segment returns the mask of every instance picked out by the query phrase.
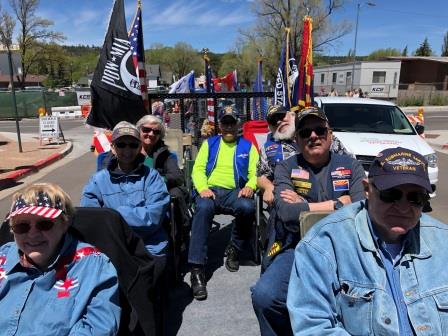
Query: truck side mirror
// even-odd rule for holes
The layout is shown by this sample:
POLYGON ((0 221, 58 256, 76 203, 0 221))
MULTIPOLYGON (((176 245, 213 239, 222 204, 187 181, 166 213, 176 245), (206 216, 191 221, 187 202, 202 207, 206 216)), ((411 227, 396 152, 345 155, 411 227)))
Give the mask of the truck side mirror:
POLYGON ((419 135, 423 134, 425 129, 424 125, 422 125, 418 123, 415 125, 415 129, 418 135, 419 135))

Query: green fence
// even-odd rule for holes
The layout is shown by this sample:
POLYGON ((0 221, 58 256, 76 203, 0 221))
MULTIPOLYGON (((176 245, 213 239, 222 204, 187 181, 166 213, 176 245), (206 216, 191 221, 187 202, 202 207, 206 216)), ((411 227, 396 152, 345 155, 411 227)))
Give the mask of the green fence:
MULTIPOLYGON (((22 118, 34 118, 38 117, 38 109, 43 106, 47 112, 50 112, 51 107, 58 106, 71 106, 78 105, 76 94, 75 92, 65 92, 65 96, 60 96, 58 92, 36 91, 15 91, 18 115, 22 118)), ((8 92, 0 92, 0 119, 7 119, 14 118, 14 112, 12 94, 9 90, 8 92)))

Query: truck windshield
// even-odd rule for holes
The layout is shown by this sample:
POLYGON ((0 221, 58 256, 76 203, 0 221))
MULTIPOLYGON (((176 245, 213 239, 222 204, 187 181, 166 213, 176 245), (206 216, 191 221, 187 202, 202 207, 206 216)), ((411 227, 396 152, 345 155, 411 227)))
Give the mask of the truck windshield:
POLYGON ((369 104, 324 104, 323 108, 329 120, 330 127, 335 131, 344 132, 382 133, 391 134, 405 134, 407 135, 416 134, 412 126, 403 112, 394 106, 377 105, 369 104))

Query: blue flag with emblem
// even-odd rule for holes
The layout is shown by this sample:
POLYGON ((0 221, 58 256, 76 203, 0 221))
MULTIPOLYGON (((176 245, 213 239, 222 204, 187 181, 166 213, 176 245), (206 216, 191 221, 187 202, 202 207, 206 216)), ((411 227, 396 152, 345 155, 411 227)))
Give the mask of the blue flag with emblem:
MULTIPOLYGON (((252 120, 265 120, 267 112, 267 104, 266 97, 254 97, 253 100, 252 116, 252 120)), ((253 92, 264 92, 263 83, 262 66, 262 62, 260 59, 258 62, 258 67, 257 76, 253 88, 253 92)))

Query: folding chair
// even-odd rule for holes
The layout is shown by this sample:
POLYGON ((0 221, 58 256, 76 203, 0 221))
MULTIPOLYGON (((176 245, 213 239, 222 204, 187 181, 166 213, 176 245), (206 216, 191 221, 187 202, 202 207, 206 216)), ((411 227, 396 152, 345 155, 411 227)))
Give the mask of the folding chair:
POLYGON ((300 233, 300 238, 302 239, 311 227, 319 221, 333 212, 334 211, 316 211, 312 212, 308 211, 304 211, 299 214, 300 233))

